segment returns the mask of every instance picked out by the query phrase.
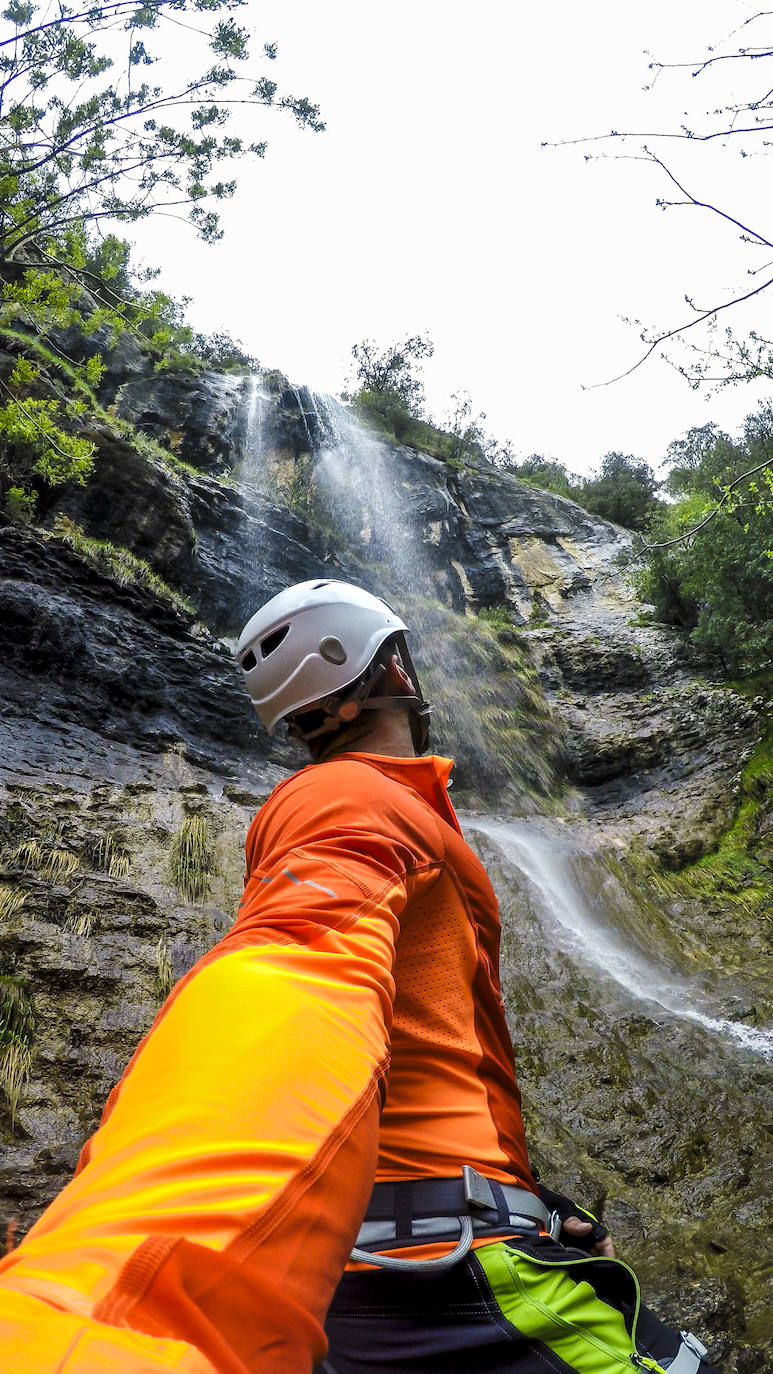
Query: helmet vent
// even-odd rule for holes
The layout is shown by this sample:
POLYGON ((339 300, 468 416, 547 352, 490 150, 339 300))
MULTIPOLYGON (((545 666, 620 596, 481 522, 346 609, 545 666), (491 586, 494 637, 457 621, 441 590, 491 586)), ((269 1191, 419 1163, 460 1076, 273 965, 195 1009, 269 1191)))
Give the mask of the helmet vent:
POLYGON ((260 643, 261 654, 264 659, 274 652, 284 640, 289 631, 289 625, 286 625, 266 636, 260 643))
POLYGON ((255 667, 257 662, 254 652, 252 650, 248 650, 241 660, 241 666, 244 671, 249 671, 255 667))

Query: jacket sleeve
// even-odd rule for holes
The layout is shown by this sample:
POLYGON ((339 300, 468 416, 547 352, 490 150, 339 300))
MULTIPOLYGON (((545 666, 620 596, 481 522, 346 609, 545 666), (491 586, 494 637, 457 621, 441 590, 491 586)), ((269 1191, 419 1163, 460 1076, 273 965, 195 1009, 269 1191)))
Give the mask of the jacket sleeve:
POLYGON ((351 761, 306 770, 281 787, 259 814, 248 836, 246 885, 234 931, 239 940, 270 941, 349 953, 349 977, 377 993, 388 1026, 395 994, 392 975, 400 917, 410 891, 437 871, 441 845, 437 824, 425 817, 422 805, 410 798, 397 804, 395 786, 367 765, 351 761))
POLYGON ((186 1369, 211 1369, 219 1374, 302 1374, 325 1357, 324 1317, 367 1205, 378 1157, 380 1107, 388 1071, 395 949, 402 911, 414 888, 437 869, 438 829, 424 816, 424 804, 365 764, 335 762, 295 776, 278 789, 253 823, 248 843, 248 880, 239 916, 232 930, 176 985, 110 1097, 100 1128, 84 1150, 80 1171, 13 1255, 13 1281, 19 1289, 43 1280, 65 1309, 75 1288, 78 1313, 92 1313, 107 1347, 100 1368, 110 1365, 127 1327, 161 1343, 159 1362, 143 1361, 142 1369, 182 1368, 168 1342, 183 1342, 186 1369))

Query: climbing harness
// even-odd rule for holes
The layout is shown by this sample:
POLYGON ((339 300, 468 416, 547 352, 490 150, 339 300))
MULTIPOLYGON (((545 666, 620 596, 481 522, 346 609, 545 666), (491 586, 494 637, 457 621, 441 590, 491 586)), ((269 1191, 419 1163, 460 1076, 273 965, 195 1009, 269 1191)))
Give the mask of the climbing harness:
POLYGON ((668 1374, 697 1374, 703 1357, 707 1354, 707 1347, 691 1332, 681 1331, 681 1338, 682 1342, 675 1358, 668 1367, 668 1374))
POLYGON ((351 1258, 390 1270, 434 1272, 458 1263, 469 1251, 477 1235, 516 1230, 520 1233, 548 1232, 555 1240, 562 1225, 556 1212, 550 1213, 542 1201, 530 1190, 486 1178, 471 1166, 464 1165, 461 1178, 416 1180, 375 1185, 351 1258), (437 1259, 416 1260, 373 1253, 385 1247, 399 1248, 452 1238, 455 1225, 460 1229, 459 1239, 451 1252, 437 1259))

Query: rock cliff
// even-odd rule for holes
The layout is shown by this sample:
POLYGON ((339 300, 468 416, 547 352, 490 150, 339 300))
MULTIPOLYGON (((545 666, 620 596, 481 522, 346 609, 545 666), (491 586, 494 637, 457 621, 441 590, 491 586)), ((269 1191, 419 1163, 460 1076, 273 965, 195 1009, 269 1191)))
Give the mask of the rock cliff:
POLYGON ((706 903, 656 883, 655 870, 676 870, 711 850, 736 815, 743 765, 765 729, 765 703, 714 680, 706 665, 688 661, 675 634, 644 624, 617 560, 630 536, 573 505, 480 464, 462 467, 364 435, 337 406, 279 378, 158 376, 134 356, 111 364, 104 392, 117 420, 92 429, 99 456, 89 485, 50 495, 40 530, 0 525, 0 616, 3 625, 0 919, 4 928, 0 978, 11 980, 35 1018, 21 1084, 4 1086, 2 1191, 5 1220, 22 1231, 68 1177, 107 1093, 173 981, 229 927, 241 892, 243 838, 252 815, 275 783, 303 760, 295 748, 258 730, 231 658, 233 639, 256 604, 292 582, 321 575, 348 578, 392 597, 423 635, 418 660, 437 704, 437 747, 454 755, 465 823, 492 870, 503 907, 505 988, 530 1131, 544 1177, 601 1206, 646 1281, 648 1297, 671 1319, 690 1321, 735 1374, 769 1370, 763 1297, 748 1256, 764 1253, 761 1095, 766 1062, 753 1033, 764 1018, 759 917, 742 907, 706 903), (681 1013, 572 940, 551 925, 558 901, 490 826, 515 817, 566 866, 568 903, 586 903, 599 950, 619 942, 649 958, 652 977, 685 989, 681 1013), (99 541, 145 560, 167 591, 108 560, 99 541))

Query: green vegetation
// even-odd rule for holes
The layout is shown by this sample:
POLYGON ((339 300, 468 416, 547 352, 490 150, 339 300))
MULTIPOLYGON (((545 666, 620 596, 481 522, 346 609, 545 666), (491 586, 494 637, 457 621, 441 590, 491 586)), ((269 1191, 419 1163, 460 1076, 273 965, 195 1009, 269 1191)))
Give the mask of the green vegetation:
MULTIPOLYGON (((10 358, 0 366, 0 507, 13 522, 30 523, 45 488, 87 481, 97 449, 88 430, 107 357, 126 332, 158 368, 248 368, 253 361, 225 332, 203 337, 183 322, 184 306, 146 285, 155 272, 131 273, 128 244, 102 227, 184 209, 197 232, 208 242, 220 237, 217 205, 234 194, 237 180, 223 178, 221 169, 248 155, 263 157, 266 141, 246 143, 228 128, 233 106, 252 106, 282 112, 306 129, 322 130, 318 108, 306 98, 283 94, 265 72, 250 70, 250 35, 230 14, 242 0, 155 0, 149 5, 113 0, 77 12, 61 7, 54 16, 35 0, 10 0, 2 14, 8 29, 0 48, 0 333, 10 358), (168 74, 153 50, 153 42, 172 26, 185 51, 183 82, 168 87, 146 80, 149 67, 168 74)), ((276 45, 265 43, 261 55, 266 66, 276 59, 276 45)))
POLYGON ((27 894, 19 888, 0 883, 0 920, 5 920, 10 918, 25 906, 27 894))
POLYGON ((584 478, 570 472, 559 462, 534 455, 519 463, 505 455, 498 464, 518 479, 536 487, 573 500, 590 512, 612 522, 634 530, 642 530, 653 507, 658 484, 649 465, 631 455, 611 451, 602 460, 598 471, 592 476, 584 478))
POLYGON ((424 336, 416 335, 380 350, 372 340, 365 340, 353 346, 352 353, 356 363, 355 380, 359 385, 353 393, 344 395, 358 415, 383 432, 394 437, 400 442, 407 437, 416 421, 421 419, 424 401, 423 383, 420 371, 421 363, 434 352, 433 344, 424 336))
POLYGON ((108 873, 110 877, 122 878, 128 875, 130 868, 130 857, 122 837, 112 831, 108 831, 98 840, 93 852, 93 860, 96 867, 108 873))
POLYGON ((174 986, 174 977, 168 940, 162 935, 155 946, 156 964, 156 985, 160 999, 165 1000, 174 986))
POLYGON ((424 391, 421 369, 424 360, 433 355, 434 346, 426 336, 416 335, 382 349, 369 339, 353 346, 352 353, 356 364, 351 391, 342 395, 358 416, 387 440, 393 440, 429 454, 462 471, 468 461, 474 462, 484 457, 490 444, 482 429, 485 414, 474 415, 470 395, 461 391, 451 396, 452 406, 443 428, 436 425, 424 415, 424 391))
POLYGON ((34 1011, 31 1000, 22 980, 10 973, 0 974, 0 1089, 9 1107, 12 1125, 16 1120, 20 1094, 29 1076, 31 1065, 35 1023, 34 1011))
POLYGON ((195 814, 186 817, 173 840, 170 862, 172 877, 183 898, 190 902, 198 902, 210 892, 212 876, 219 871, 216 849, 210 838, 206 818, 195 814))
POLYGON ((510 621, 460 616, 438 603, 419 599, 402 603, 409 622, 417 631, 417 668, 425 694, 433 706, 433 734, 438 752, 454 756, 456 786, 484 798, 502 797, 503 791, 520 800, 548 798, 555 789, 560 772, 561 736, 526 648, 519 640, 510 621))
POLYGON ((747 419, 741 440, 735 443, 714 424, 693 429, 669 446, 666 463, 670 470, 664 483, 658 484, 648 465, 627 454, 607 453, 596 475, 584 479, 569 472, 562 464, 533 455, 519 464, 504 454, 499 466, 520 480, 571 499, 593 513, 633 530, 643 536, 634 556, 633 577, 638 595, 654 609, 631 623, 663 623, 678 629, 691 643, 717 660, 729 677, 758 671, 773 659, 773 407, 766 406, 747 419), (664 487, 668 501, 656 497, 658 486, 664 487))
MULTIPOLYGON (((107 217, 132 222, 164 209, 184 207, 199 234, 208 241, 221 236, 215 204, 233 195, 236 182, 219 178, 219 168, 247 154, 263 157, 265 141, 247 144, 227 130, 236 93, 240 104, 273 108, 290 113, 301 126, 321 131, 320 111, 305 98, 279 94, 276 82, 249 68, 249 33, 230 17, 233 0, 162 0, 138 7, 133 0, 113 0, 80 12, 62 9, 55 18, 33 0, 11 0, 2 16, 12 29, 0 60, 5 101, 0 120, 0 172, 3 194, 10 206, 0 232, 0 260, 14 261, 31 243, 45 246, 51 236, 64 234, 70 226, 107 217), (179 87, 166 90, 143 79, 149 67, 163 70, 150 41, 172 24, 185 51, 185 76, 179 87), (117 25, 128 33, 129 43, 116 43, 112 35, 117 25)), ((276 58, 276 45, 265 43, 261 55, 267 65, 276 58)))
POLYGON ((495 627, 509 629, 513 629, 513 621, 511 612, 507 605, 502 604, 491 607, 482 607, 478 613, 478 618, 483 621, 495 627))
POLYGON ((690 430, 685 438, 670 445, 668 459, 671 470, 665 485, 674 503, 658 508, 650 517, 643 567, 635 575, 635 585, 642 599, 652 603, 657 620, 679 629, 690 642, 715 658, 730 677, 763 669, 773 657, 773 409, 766 407, 747 419, 742 440, 735 444, 713 424, 690 430), (758 469, 739 481, 739 474, 758 469))
POLYGON ((676 874, 668 875, 670 885, 678 892, 704 899, 730 899, 752 913, 773 922, 771 898, 771 873, 773 869, 773 838, 764 834, 763 823, 770 813, 773 802, 773 730, 769 730, 752 755, 743 771, 740 786, 740 803, 734 823, 724 834, 715 850, 676 874))
POLYGON ((175 591, 142 560, 128 550, 104 540, 93 539, 85 535, 81 526, 60 515, 54 524, 53 537, 59 539, 86 563, 108 576, 120 586, 135 586, 150 592, 156 599, 184 615, 193 615, 196 609, 189 600, 175 591))

